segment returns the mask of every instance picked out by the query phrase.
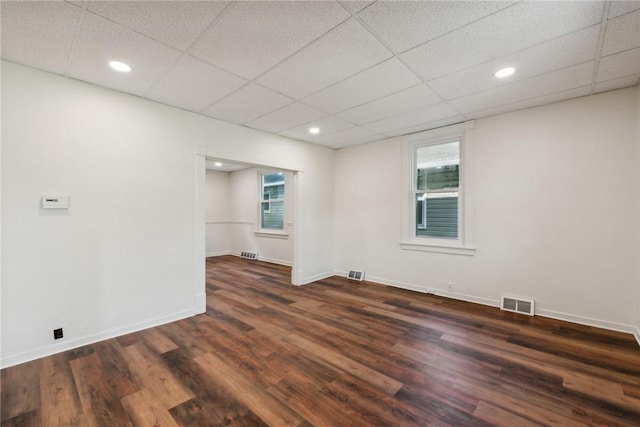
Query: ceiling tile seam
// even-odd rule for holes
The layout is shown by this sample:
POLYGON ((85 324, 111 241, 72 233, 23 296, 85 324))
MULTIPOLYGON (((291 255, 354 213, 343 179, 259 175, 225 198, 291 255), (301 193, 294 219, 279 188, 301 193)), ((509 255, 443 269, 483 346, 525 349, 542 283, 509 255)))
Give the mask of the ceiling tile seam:
MULTIPOLYGON (((355 77, 376 67, 386 62, 394 59, 398 59, 392 51, 392 56, 381 61, 353 74, 322 88, 304 96, 302 99, 308 98, 318 93, 344 82, 349 79, 355 77)), ((357 107, 373 101, 380 98, 376 98, 376 99, 362 103, 352 107, 346 108, 348 109, 338 111, 338 113, 345 111, 349 109, 357 107)), ((318 107, 313 107, 321 110, 326 112, 328 114, 334 114, 330 112, 322 109, 318 107)), ((387 96, 393 94, 392 93, 381 97, 387 96)), ((413 70, 408 70, 411 71, 413 74, 413 70)), ((408 88, 404 88, 403 90, 408 88)))
MULTIPOLYGON (((266 89, 287 97, 287 98, 292 99, 292 102, 275 109, 267 112, 258 116, 247 121, 242 123, 244 125, 261 118, 274 113, 291 105, 297 102, 305 106, 321 112, 327 115, 317 120, 330 116, 331 114, 324 111, 316 108, 305 103, 299 100, 297 100, 281 93, 265 87, 261 85, 260 86, 266 89)), ((283 132, 302 125, 297 125, 292 127, 281 130, 275 133, 283 132)), ((251 82, 249 83, 259 84, 255 82, 251 82)), ((256 129, 255 127, 251 129, 256 129)))
MULTIPOLYGON (((251 81, 246 81, 246 79, 242 78, 246 82, 241 86, 234 90, 233 90, 222 97, 215 100, 210 104, 199 110, 198 109, 198 113, 202 113, 208 109, 239 91, 243 89, 251 84, 251 81)), ((201 60, 190 55, 188 55, 195 59, 199 61, 201 61, 201 60)), ((204 62, 211 66, 213 66, 213 65, 206 62, 204 62)), ((221 71, 225 71, 227 70, 223 70, 221 71)))
MULTIPOLYGON (((271 111, 259 117, 257 117, 247 122, 242 124, 250 127, 248 123, 255 121, 267 115, 275 113, 283 109, 288 107, 297 102, 305 106, 314 109, 326 115, 324 115, 314 120, 317 121, 325 119, 331 116, 331 115, 323 111, 305 104, 300 101, 294 101, 294 102, 281 107, 271 111)), ((299 124, 272 132, 268 132, 270 133, 277 134, 291 130, 304 125, 311 122, 305 122, 300 124, 299 124)), ((259 129, 255 128, 251 127, 254 129, 259 129)))
MULTIPOLYGON (((640 71, 638 71, 633 73, 618 77, 610 78, 612 79, 601 80, 596 82, 596 85, 611 82, 622 79, 625 79, 638 76, 639 78, 640 76, 640 71)), ((640 81, 639 81, 630 86, 624 86, 627 87, 632 87, 639 84, 640 82, 640 81)))
POLYGON ((357 105, 336 112, 335 115, 350 111, 351 110, 365 106, 368 104, 379 101, 383 99, 397 94, 401 92, 410 90, 411 89, 415 89, 421 86, 425 85, 423 81, 410 86, 395 91, 378 97, 357 105))
MULTIPOLYGON (((127 30, 135 33, 147 39, 163 45, 173 50, 182 52, 183 51, 162 41, 145 34, 128 26, 99 14, 90 10, 86 9, 86 13, 93 15, 98 18, 109 22, 110 23, 127 30)), ((86 0, 85 2, 82 4, 86 4, 86 0)))
MULTIPOLYGON (((428 108, 433 107, 440 104, 449 104, 442 101, 438 102, 428 105, 419 107, 406 111, 386 117, 368 122, 358 125, 359 126, 367 128, 369 130, 374 131, 366 126, 387 120, 412 113, 416 111, 428 108)), ((459 111, 458 114, 463 115, 459 111)), ((453 110, 458 111, 457 108, 453 110)))
MULTIPOLYGON (((458 31, 466 27, 488 18, 494 15, 502 12, 508 9, 516 6, 525 0, 517 0, 513 4, 504 7, 500 9, 471 21, 437 36, 406 49, 400 52, 397 52, 397 55, 400 55, 434 41, 456 31, 458 31)), ((373 35, 374 31, 370 30, 373 35)), ((359 11, 358 13, 363 12, 359 11)))
MULTIPOLYGON (((385 135, 390 132, 402 131, 404 129, 414 128, 420 126, 438 122, 446 120, 451 118, 458 117, 462 117, 464 121, 468 120, 463 114, 457 113, 458 114, 453 114, 436 120, 432 120, 418 123, 414 125, 400 127, 387 130, 383 132, 376 131, 372 129, 367 127, 366 125, 362 125, 364 128, 373 132, 385 135)), ((420 130, 415 132, 421 132, 420 130)), ((371 122, 374 123, 376 122, 371 122)))
POLYGON ((606 1, 603 10, 601 25, 596 52, 595 62, 592 74, 592 82, 590 87, 589 94, 594 94, 597 78, 604 41, 608 21, 608 17, 611 5, 611 1, 606 1))
MULTIPOLYGON (((347 17, 311 41, 284 58, 280 61, 253 78, 254 79, 249 80, 257 84, 257 80, 294 56, 326 36, 338 27, 343 24, 351 18, 347 17)), ((261 85, 265 88, 274 91, 274 89, 261 85)), ((284 95, 290 98, 292 96, 284 95)))
MULTIPOLYGON (((81 7, 79 7, 80 10, 72 43, 67 59, 66 68, 65 66, 64 75, 65 77, 69 77, 73 64, 75 60, 75 56, 79 39, 83 29, 88 6, 87 2, 83 2, 81 7)), ((72 6, 78 8, 78 6, 68 2, 66 3, 72 6)))
MULTIPOLYGON (((316 119, 288 128, 282 130, 277 133, 286 132, 294 129, 300 127, 312 124, 312 123, 332 117, 337 119, 342 120, 352 125, 358 127, 362 126, 349 120, 339 117, 335 114, 328 113, 325 111, 309 105, 299 100, 295 101, 308 107, 322 112, 326 115, 316 119)), ((323 134, 324 136, 332 134, 340 131, 335 131, 329 134, 323 134)), ((274 112, 278 110, 274 110, 274 112)), ((257 118, 252 120, 256 120, 257 118)))
POLYGON ((440 79, 459 73, 470 70, 470 69, 488 64, 494 61, 510 56, 519 54, 529 49, 541 46, 541 45, 555 41, 561 38, 569 36, 586 29, 601 25, 603 23, 598 23, 593 25, 592 25, 567 33, 561 35, 538 43, 529 45, 521 49, 515 50, 503 55, 498 57, 494 57, 485 61, 476 63, 467 67, 456 70, 430 79, 425 83, 433 82, 432 81, 440 79))
MULTIPOLYGON (((414 128, 421 125, 412 126, 409 128, 405 128, 397 129, 394 131, 390 131, 389 130, 390 134, 386 133, 383 135, 387 138, 395 138, 399 137, 412 135, 417 134, 422 132, 445 128, 461 124, 467 122, 467 120, 463 118, 463 120, 440 125, 435 127, 427 127, 421 130, 416 130, 408 133, 404 133, 407 129, 414 128), (396 134, 394 133, 399 131, 403 133, 396 134)), ((423 125, 427 125, 430 123, 436 123, 459 116, 450 116, 450 117, 430 122, 423 123, 423 125)), ((474 119, 469 119, 470 120, 474 119)))
MULTIPOLYGON (((439 98, 441 102, 446 103, 454 110, 464 117, 464 114, 460 111, 454 106, 448 104, 444 98, 430 86, 428 85, 427 81, 408 64, 394 49, 378 36, 368 24, 359 16, 353 16, 353 19, 356 19, 363 27, 366 30, 380 43, 393 54, 393 56, 398 60, 411 72, 416 76, 416 78, 424 84, 439 98)), ((501 10, 507 9, 509 7, 502 9, 501 10)))
POLYGON ((634 50, 640 49, 640 39, 639 42, 638 46, 632 47, 609 54, 608 55, 600 56, 600 59, 608 58, 613 56, 625 53, 627 53, 634 50))
MULTIPOLYGON (((148 88, 144 91, 142 96, 146 98, 161 80, 187 55, 199 61, 204 62, 213 67, 229 73, 246 81, 247 79, 229 72, 213 65, 191 54, 190 51, 217 23, 228 9, 232 2, 228 2, 222 11, 216 15, 203 31, 195 39, 189 46, 183 50, 176 49, 171 46, 166 45, 173 49, 180 51, 181 53, 174 62, 169 65, 148 88)), ((156 40, 155 39, 148 37, 152 40, 156 40)), ((158 42, 165 44, 159 41, 158 42)))
MULTIPOLYGON (((330 118, 335 118, 346 122, 350 124, 355 127, 362 127, 362 126, 337 116, 338 115, 328 113, 328 115, 317 119, 306 122, 302 124, 285 129, 279 132, 280 133, 287 132, 294 129, 301 127, 308 126, 316 122, 330 118)), ((334 134, 345 130, 350 128, 341 129, 327 133, 323 133, 318 136, 330 136, 334 134)), ((306 103, 305 105, 309 106, 306 103)), ((321 111, 323 110, 318 110, 321 111)))
MULTIPOLYGON (((489 111, 493 110, 497 108, 507 107, 521 103, 529 101, 535 101, 541 98, 547 97, 553 95, 561 94, 585 88, 590 88, 590 85, 584 85, 575 87, 542 95, 517 101, 490 107, 473 111, 467 114, 474 115, 477 113, 481 113, 484 111, 489 111)), ((533 105, 535 106, 524 107, 514 110, 508 112, 513 112, 527 109, 539 107, 541 105, 533 105)), ((549 105, 564 101, 569 99, 565 99, 552 102, 544 103, 544 105, 549 105)), ((575 99, 590 95, 583 95, 581 96, 570 98, 571 99, 575 99)), ((493 116, 496 115, 492 113, 487 116, 493 116)), ((479 117, 477 115, 474 119, 479 117)))
MULTIPOLYGON (((216 100, 211 104, 199 111, 199 112, 203 112, 235 94, 236 93, 246 87, 252 84, 275 93, 284 97, 288 98, 290 102, 280 108, 283 108, 297 101, 295 99, 276 90, 271 89, 255 81, 249 80, 243 85, 233 91, 216 100)), ((277 110, 272 110, 268 112, 260 115, 244 122, 241 124, 247 123, 260 118, 277 110)), ((214 67, 224 71, 228 71, 215 66, 214 67)), ((241 76, 235 75, 245 80, 247 80, 241 76)), ((212 65, 205 61, 202 61, 210 65, 212 65)))
POLYGON ((355 13, 345 6, 345 3, 348 3, 353 0, 339 0, 341 1, 337 1, 347 12, 351 14, 351 16, 355 16, 357 14, 362 12, 372 6, 378 2, 378 0, 373 1, 369 4, 355 13))
POLYGON ((513 81, 507 83, 507 82, 485 89, 474 92, 472 92, 459 96, 452 98, 446 100, 446 102, 455 101, 466 97, 480 94, 491 91, 496 89, 510 86, 519 83, 527 82, 529 80, 549 74, 557 72, 581 65, 596 61, 595 58, 590 59, 566 66, 531 75, 525 78, 513 81))

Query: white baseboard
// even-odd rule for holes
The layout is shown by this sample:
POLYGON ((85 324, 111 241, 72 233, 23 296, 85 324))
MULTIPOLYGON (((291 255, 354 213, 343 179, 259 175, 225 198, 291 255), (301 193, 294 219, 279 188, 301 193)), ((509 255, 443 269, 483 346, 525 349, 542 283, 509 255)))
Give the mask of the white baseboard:
POLYGON ((179 312, 126 326, 108 331, 69 340, 64 340, 58 343, 19 353, 3 355, 0 358, 0 366, 2 369, 69 350, 127 334, 183 319, 195 315, 194 310, 190 309, 179 312))
POLYGON ((206 257, 213 257, 229 255, 233 255, 234 254, 230 251, 222 251, 220 252, 208 252, 206 253, 206 257))
POLYGON ((373 277, 365 277, 366 280, 377 283, 394 287, 415 291, 422 293, 431 294, 468 302, 471 302, 494 307, 499 307, 500 305, 498 300, 494 300, 470 295, 447 291, 431 287, 429 287, 381 278, 373 277))
POLYGON ((539 315, 541 316, 574 323, 610 330, 633 334, 635 329, 632 325, 628 325, 609 321, 582 316, 550 310, 545 309, 541 309, 536 305, 535 315, 539 315))
POLYGON ((336 275, 335 272, 331 271, 330 272, 326 272, 303 278, 297 285, 305 285, 316 281, 325 279, 332 276, 336 275))
POLYGON ((202 292, 195 295, 195 304, 194 313, 197 314, 201 314, 206 312, 206 292, 202 292))
MULTIPOLYGON (((273 258, 269 258, 260 256, 260 254, 258 254, 258 261, 262 261, 275 264, 287 266, 291 267, 292 266, 292 262, 291 261, 281 260, 273 258)), ((241 256, 240 252, 236 252, 230 251, 229 252, 219 253, 207 254, 207 257, 214 256, 230 255, 239 257, 241 256)))
MULTIPOLYGON (((565 313, 544 309, 540 309, 537 304, 535 315, 574 323, 627 333, 633 334, 640 345, 640 328, 630 325, 565 313)), ((415 291, 428 294, 432 294, 445 297, 500 308, 500 301, 482 297, 446 291, 430 287, 375 277, 366 276, 364 280, 384 285, 415 291)), ((337 272, 335 274, 341 276, 346 277, 346 272, 337 272)))
POLYGON ((634 330, 635 328, 634 334, 633 332, 635 338, 639 345, 640 345, 640 327, 635 327, 634 330))
POLYGON ((259 255, 258 260, 266 262, 291 267, 293 262, 289 261, 282 260, 271 258, 261 257, 259 255))

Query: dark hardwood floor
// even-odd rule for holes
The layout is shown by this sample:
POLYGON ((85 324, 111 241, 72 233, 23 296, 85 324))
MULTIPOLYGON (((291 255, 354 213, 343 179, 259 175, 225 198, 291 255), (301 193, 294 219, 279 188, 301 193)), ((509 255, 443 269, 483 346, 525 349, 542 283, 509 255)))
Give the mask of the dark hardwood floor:
POLYGON ((232 257, 220 257, 207 259, 207 314, 94 344, 2 370, 1 426, 432 426, 585 426, 640 426, 640 349, 632 336, 538 317, 530 318, 478 305, 335 277, 302 287, 289 286, 290 268, 232 257))

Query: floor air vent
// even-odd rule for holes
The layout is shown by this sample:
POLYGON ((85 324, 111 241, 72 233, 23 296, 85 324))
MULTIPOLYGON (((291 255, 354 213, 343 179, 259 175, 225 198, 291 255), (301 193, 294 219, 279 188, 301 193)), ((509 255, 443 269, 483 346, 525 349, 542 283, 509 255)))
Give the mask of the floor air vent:
POLYGON ((350 279, 359 281, 363 281, 364 279, 364 273, 363 271, 353 270, 349 270, 348 273, 347 277, 350 279))
POLYGON ((244 258, 253 260, 257 260, 258 258, 258 254, 255 252, 248 252, 242 251, 241 253, 241 257, 244 258))
POLYGON ((530 300, 512 297, 502 296, 501 303, 501 309, 507 311, 515 312, 532 316, 534 315, 534 301, 530 300))

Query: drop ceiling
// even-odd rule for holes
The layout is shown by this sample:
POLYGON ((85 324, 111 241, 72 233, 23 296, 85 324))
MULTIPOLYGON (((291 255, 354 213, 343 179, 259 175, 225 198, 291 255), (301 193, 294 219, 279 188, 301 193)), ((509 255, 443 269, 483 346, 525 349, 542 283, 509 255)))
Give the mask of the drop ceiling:
POLYGON ((496 114, 640 84, 640 1, 449 2, 359 1, 255 1, 214 2, 203 1, 1 1, 1 58, 248 127, 333 148, 350 146, 496 114), (107 66, 110 60, 124 61, 134 69, 128 74, 117 73, 107 66), (505 66, 516 67, 514 76, 500 80, 492 75, 505 66), (315 136, 307 131, 312 125, 322 130, 315 136))

